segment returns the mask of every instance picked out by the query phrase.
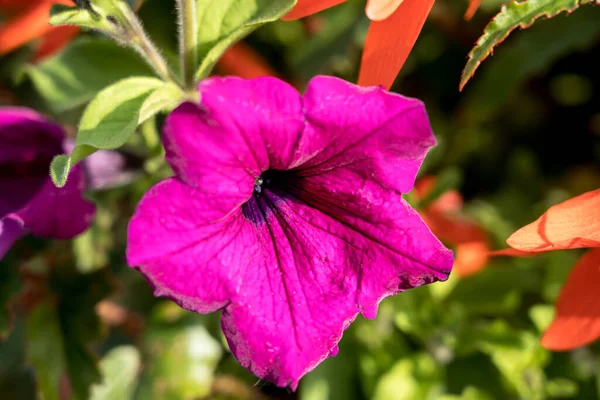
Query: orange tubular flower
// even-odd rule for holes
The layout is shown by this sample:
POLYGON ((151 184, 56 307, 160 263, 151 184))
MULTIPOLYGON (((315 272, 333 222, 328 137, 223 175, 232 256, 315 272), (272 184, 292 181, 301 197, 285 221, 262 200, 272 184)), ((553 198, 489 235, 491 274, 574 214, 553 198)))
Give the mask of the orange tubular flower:
MULTIPOLYGON (((358 84, 364 86, 381 85, 389 89, 393 83, 416 41, 435 0, 368 0, 366 11, 367 16, 372 20, 366 38, 359 76, 358 84)), ((344 2, 346 0, 299 0, 294 9, 282 19, 291 20, 304 17, 344 2)))
POLYGON ((514 233, 506 242, 518 253, 502 251, 495 252, 494 255, 521 255, 548 251, 581 248, 591 248, 576 264, 570 274, 557 300, 555 318, 542 337, 542 345, 551 350, 561 351, 568 350, 590 343, 600 338, 600 297, 597 292, 600 287, 600 189, 581 195, 549 208, 539 219, 514 233))
MULTIPOLYGON (((487 236, 483 229, 473 222, 460 214, 463 204, 463 199, 458 191, 452 190, 445 193, 419 212, 428 226, 437 237, 451 245, 455 246, 455 262, 453 268, 460 277, 465 277, 473 275, 481 271, 488 262, 490 248, 487 236)), ((436 178, 429 176, 421 179, 415 184, 416 192, 419 198, 424 198, 434 188, 436 178)))
MULTIPOLYGON (((435 0, 367 0, 366 13, 372 22, 368 31, 361 63, 358 84, 363 86, 380 85, 390 88, 412 49, 421 31, 435 0)), ((341 3, 346 0, 299 0, 294 9, 282 19, 291 20, 301 18, 313 14, 341 3)), ((468 15, 472 16, 482 0, 470 0, 468 15)))
POLYGON ((71 4, 71 2, 64 0, 0 0, 0 11, 4 14, 9 15, 8 22, 0 25, 0 56, 8 53, 18 48, 35 39, 41 39, 41 43, 34 57, 37 60, 53 53, 59 50, 67 44, 77 33, 79 29, 72 27, 61 27, 55 28, 49 25, 49 12, 53 3, 71 4))

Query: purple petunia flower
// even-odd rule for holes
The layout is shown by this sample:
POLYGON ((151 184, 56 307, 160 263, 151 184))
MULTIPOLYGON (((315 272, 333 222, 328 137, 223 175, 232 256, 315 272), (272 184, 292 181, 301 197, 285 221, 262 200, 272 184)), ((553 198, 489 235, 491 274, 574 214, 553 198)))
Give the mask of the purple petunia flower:
POLYGON ((169 297, 186 309, 201 313, 222 310, 222 327, 232 352, 242 365, 260 377, 296 389, 299 379, 329 356, 335 355, 343 332, 359 313, 374 319, 380 300, 402 291, 447 278, 453 262, 451 255, 400 195, 410 190, 425 154, 435 143, 422 102, 389 93, 379 88, 362 88, 332 77, 316 77, 310 83, 304 97, 283 81, 271 78, 244 80, 236 78, 211 78, 199 84, 203 104, 184 103, 168 117, 164 132, 165 156, 177 175, 154 186, 142 199, 129 226, 128 263, 137 267, 154 287, 155 295, 169 297))
POLYGON ((85 184, 83 172, 79 166, 74 167, 65 188, 56 188, 49 177, 49 165, 54 156, 63 153, 65 135, 60 127, 47 121, 39 114, 27 108, 10 108, 0 108, 0 260, 19 236, 29 232, 39 236, 61 239, 71 238, 82 232, 91 224, 95 210, 95 206, 82 197, 85 184))

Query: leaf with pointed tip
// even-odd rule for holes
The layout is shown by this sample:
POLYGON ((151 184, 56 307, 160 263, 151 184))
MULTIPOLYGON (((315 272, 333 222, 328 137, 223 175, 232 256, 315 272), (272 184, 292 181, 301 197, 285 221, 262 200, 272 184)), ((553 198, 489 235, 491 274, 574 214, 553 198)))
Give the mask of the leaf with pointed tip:
POLYGON ((50 169, 52 181, 59 187, 65 186, 70 169, 81 160, 100 149, 115 149, 122 146, 139 125, 140 117, 140 111, 143 107, 144 103, 153 91, 164 86, 164 82, 156 78, 140 77, 133 77, 118 82, 101 91, 98 95, 88 106, 83 115, 73 151, 69 156, 61 155, 54 158, 50 169))
POLYGON ((196 74, 196 79, 200 80, 208 75, 221 55, 234 43, 266 23, 276 21, 293 8, 298 0, 258 0, 241 2, 237 0, 198 0, 197 4, 199 29, 198 34, 199 58, 200 66, 196 74))
POLYGON ((508 37, 511 32, 517 28, 525 29, 530 26, 540 17, 551 18, 562 12, 570 13, 581 5, 595 2, 596 4, 600 4, 600 0, 528 0, 521 2, 513 1, 502 6, 501 10, 492 20, 485 29, 483 34, 478 40, 476 45, 469 54, 467 63, 462 74, 459 89, 461 91, 473 75, 479 66, 492 52, 495 47, 508 37))
POLYGON ((154 76, 151 68, 147 66, 143 59, 135 53, 105 38, 97 38, 83 37, 74 41, 61 53, 38 64, 28 66, 25 71, 32 81, 38 92, 54 112, 60 113, 82 105, 90 101, 104 88, 113 83, 132 76, 154 76))

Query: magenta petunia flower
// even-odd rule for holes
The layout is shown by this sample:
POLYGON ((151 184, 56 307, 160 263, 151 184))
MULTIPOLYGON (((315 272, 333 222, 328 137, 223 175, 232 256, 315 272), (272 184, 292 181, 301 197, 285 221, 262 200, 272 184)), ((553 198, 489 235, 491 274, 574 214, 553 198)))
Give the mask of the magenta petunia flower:
POLYGON ((451 255, 400 195, 410 190, 423 158, 435 142, 422 102, 389 93, 380 88, 362 88, 332 77, 314 77, 303 97, 286 83, 273 78, 246 80, 235 78, 211 78, 199 84, 203 104, 184 103, 167 118, 164 132, 165 156, 177 175, 154 186, 142 199, 129 226, 128 263, 137 267, 154 287, 155 295, 169 297, 185 309, 205 314, 222 309, 222 327, 232 352, 242 365, 261 378, 295 389, 300 378, 329 356, 335 355, 343 332, 359 313, 374 319, 380 300, 405 290, 447 278, 453 262, 451 255))
POLYGON ((0 108, 0 259, 20 236, 28 232, 38 236, 62 239, 71 238, 85 230, 91 223, 95 210, 95 206, 82 197, 85 184, 83 172, 78 165, 74 168, 65 188, 56 188, 49 177, 49 165, 54 156, 64 152, 64 132, 60 127, 49 122, 36 112, 25 108, 0 108))

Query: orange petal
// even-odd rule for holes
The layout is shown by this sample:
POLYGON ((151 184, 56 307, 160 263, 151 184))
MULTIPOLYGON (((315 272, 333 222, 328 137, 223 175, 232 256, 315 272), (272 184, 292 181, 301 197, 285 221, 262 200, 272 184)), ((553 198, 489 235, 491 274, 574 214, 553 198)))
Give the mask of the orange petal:
POLYGON ((455 213, 440 212, 427 209, 422 214, 423 219, 435 235, 442 240, 453 244, 457 244, 473 242, 483 242, 487 241, 487 236, 483 229, 468 219, 459 214, 455 213))
POLYGON ((487 264, 489 257, 489 247, 486 241, 476 241, 459 244, 455 250, 455 255, 454 268, 461 278, 473 275, 482 270, 487 264))
POLYGON ((576 197, 551 207, 536 221, 522 228, 509 237, 507 241, 508 245, 519 250, 537 252, 552 250, 593 247, 600 247, 600 189, 576 197))
POLYGON ((382 21, 386 19, 392 15, 400 5, 403 0, 368 0, 366 8, 366 14, 369 19, 373 21, 382 21))
POLYGON ((10 12, 14 12, 25 9, 39 2, 41 0, 0 0, 0 11, 5 12, 3 13, 10 12))
POLYGON ((571 272, 559 296, 556 306, 556 317, 544 334, 541 342, 543 346, 549 349, 559 351, 569 350, 592 342, 600 338, 600 297, 597 290, 600 286, 600 248, 589 251, 580 259, 571 272))
POLYGON ((302 18, 319 12, 326 9, 342 3, 347 0, 299 0, 292 10, 281 19, 286 20, 293 20, 302 18))
POLYGON ((37 62, 60 51, 79 33, 79 29, 76 27, 68 26, 54 27, 48 34, 43 37, 42 42, 35 55, 33 59, 37 62))
POLYGON ((49 12, 52 4, 52 0, 43 0, 18 15, 0 28, 0 55, 5 54, 23 45, 32 40, 44 35, 52 29, 48 22, 49 18, 49 12))
POLYGON ((364 49, 358 83, 363 86, 381 85, 389 89, 393 83, 414 45, 419 35, 435 0, 404 0, 397 10, 386 20, 372 22, 368 31, 364 49))
POLYGON ((468 9, 467 10, 464 16, 465 20, 470 20, 474 15, 478 9, 480 4, 481 4, 482 0, 470 0, 468 9))
POLYGON ((225 75, 233 75, 248 79, 251 79, 263 76, 277 76, 277 74, 269 65, 265 59, 264 59, 251 48, 242 42, 238 42, 225 52, 217 65, 220 72, 225 75))

